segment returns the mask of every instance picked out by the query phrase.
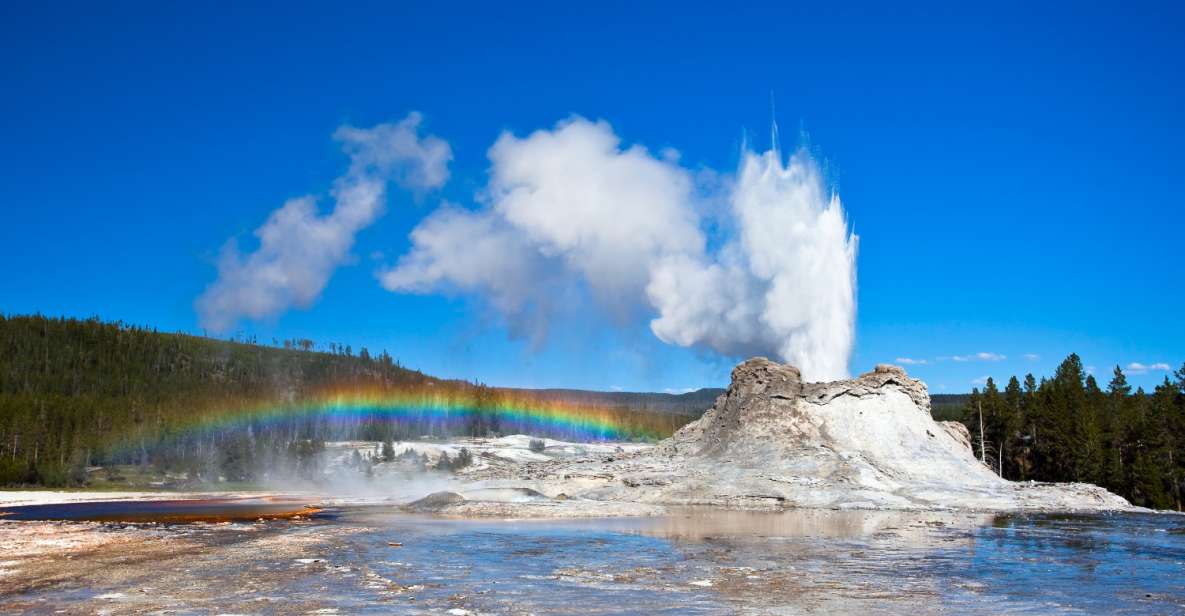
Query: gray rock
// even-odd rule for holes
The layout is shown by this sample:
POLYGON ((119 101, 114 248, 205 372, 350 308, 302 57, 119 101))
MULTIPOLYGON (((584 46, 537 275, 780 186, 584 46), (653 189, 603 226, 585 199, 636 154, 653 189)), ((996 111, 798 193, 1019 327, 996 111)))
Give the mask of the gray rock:
POLYGON ((460 494, 448 491, 440 491, 428 495, 405 506, 404 509, 410 511, 420 513, 434 513, 442 510, 449 506, 465 502, 466 499, 460 494))

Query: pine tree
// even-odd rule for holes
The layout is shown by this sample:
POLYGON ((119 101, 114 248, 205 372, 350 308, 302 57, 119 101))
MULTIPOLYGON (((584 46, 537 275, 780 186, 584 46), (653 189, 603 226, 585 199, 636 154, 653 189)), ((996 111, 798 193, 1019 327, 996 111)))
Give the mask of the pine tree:
POLYGON ((1128 494, 1128 483, 1125 477, 1125 449, 1129 411, 1129 397, 1131 389, 1120 367, 1116 365, 1113 372, 1113 377, 1108 385, 1106 402, 1102 412, 1101 428, 1103 441, 1105 448, 1105 458, 1102 464, 1102 484, 1109 489, 1121 494, 1128 494))
POLYGON ((1104 460, 1102 431, 1099 425, 1099 420, 1106 398, 1100 389, 1094 376, 1087 374, 1085 381, 1083 406, 1076 410, 1074 427, 1075 431, 1074 437, 1078 454, 1076 462, 1076 480, 1094 483, 1101 483, 1103 458, 1104 460))
POLYGON ((1093 439, 1097 438, 1097 431, 1092 429, 1092 423, 1087 417, 1086 393, 1083 385, 1084 371, 1079 357, 1072 353, 1058 366, 1050 386, 1050 399, 1051 405, 1049 418, 1050 438, 1049 461, 1055 465, 1055 479, 1061 481, 1087 481, 1092 469, 1092 456, 1098 453, 1093 439))
POLYGON ((985 439, 983 445, 985 449, 985 456, 989 465, 999 474, 1003 476, 1003 461, 1004 449, 1003 445, 1006 438, 1008 419, 1006 405, 1000 394, 993 378, 989 377, 986 381, 982 399, 985 439))
POLYGON ((1163 499, 1155 502, 1157 508, 1172 508, 1181 509, 1180 474, 1178 470, 1179 461, 1173 429, 1179 409, 1180 389, 1166 376, 1161 384, 1157 386, 1150 400, 1150 411, 1146 420, 1146 432, 1143 438, 1145 445, 1145 453, 1156 466, 1164 494, 1163 499))
POLYGON ((986 440, 984 429, 982 397, 977 387, 974 387, 965 404, 963 411, 963 423, 967 426, 970 433, 973 452, 976 458, 982 461, 986 459, 986 452, 983 444, 986 440))
POLYGON ((1002 476, 1011 479, 1024 480, 1026 476, 1026 470, 1023 461, 1024 440, 1022 434, 1024 422, 1021 385, 1016 377, 1012 375, 1004 391, 1005 418, 1002 424, 1004 434, 1001 442, 1003 463, 1002 476))

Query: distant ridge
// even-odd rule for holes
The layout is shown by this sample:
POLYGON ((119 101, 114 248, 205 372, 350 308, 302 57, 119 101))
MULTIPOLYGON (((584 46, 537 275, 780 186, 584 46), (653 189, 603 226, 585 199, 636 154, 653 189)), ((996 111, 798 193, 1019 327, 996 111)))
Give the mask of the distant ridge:
POLYGON ((694 391, 678 394, 643 392, 612 392, 556 388, 523 390, 543 398, 560 399, 575 403, 602 404, 612 406, 624 406, 638 410, 698 417, 714 404, 717 397, 726 391, 721 388, 702 388, 694 391))

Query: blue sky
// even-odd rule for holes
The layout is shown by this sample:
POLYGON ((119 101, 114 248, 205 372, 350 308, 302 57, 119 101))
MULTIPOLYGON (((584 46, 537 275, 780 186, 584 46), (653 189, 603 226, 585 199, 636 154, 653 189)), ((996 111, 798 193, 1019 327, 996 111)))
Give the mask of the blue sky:
MULTIPOLYGON (((936 392, 966 392, 982 376, 1050 372, 1063 355, 1075 351, 1105 379, 1114 364, 1180 365, 1185 358, 1180 230, 1185 219, 1182 140, 1185 135, 1185 18, 1180 5, 994 4, 958 13, 941 4, 904 9, 729 6, 726 10, 678 5, 394 7, 384 5, 198 8, 127 4, 0 6, 0 82, 1 254, 0 311, 91 316, 200 332, 193 302, 215 280, 220 246, 235 236, 246 251, 269 214, 294 196, 326 194, 349 163, 332 135, 339 125, 371 126, 421 112, 424 129, 449 143, 453 155, 448 183, 428 195, 392 190, 383 217, 358 232, 350 261, 336 270, 314 305, 238 326, 261 339, 303 337, 382 349, 427 372, 506 385, 672 390, 725 384, 733 358, 663 344, 641 323, 614 328, 594 316, 553 327, 542 346, 514 338, 477 295, 391 293, 378 284, 375 273, 409 251, 408 234, 445 199, 467 207, 487 185, 490 147, 504 130, 522 136, 575 115, 606 121, 625 144, 677 149, 684 167, 732 173, 739 165, 743 135, 765 148, 773 93, 786 147, 803 131, 859 237, 857 336, 849 367, 854 374, 901 357, 927 362, 908 367, 936 392)), ((1165 375, 1151 368, 1130 380, 1149 387, 1165 375)))

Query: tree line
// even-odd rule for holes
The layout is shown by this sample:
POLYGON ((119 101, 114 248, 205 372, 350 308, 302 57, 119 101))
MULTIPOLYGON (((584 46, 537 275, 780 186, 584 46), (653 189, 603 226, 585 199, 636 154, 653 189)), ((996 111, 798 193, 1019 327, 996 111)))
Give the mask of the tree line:
MULTIPOLYGON (((438 414, 415 415, 397 423, 363 420, 345 423, 316 416, 233 422, 212 429, 192 430, 193 426, 247 404, 262 407, 297 405, 326 390, 430 391, 436 398, 476 400, 480 410, 491 410, 508 401, 530 402, 531 392, 501 389, 464 381, 439 379, 402 367, 385 351, 375 354, 334 343, 327 352, 316 351, 314 342, 302 338, 269 346, 172 333, 102 320, 0 315, 0 485, 74 486, 86 482, 87 470, 99 466, 130 465, 203 477, 246 478, 256 467, 286 465, 308 472, 328 440, 404 440, 422 436, 497 435, 502 431, 496 412, 472 412, 461 425, 440 422, 438 414)), ((685 415, 651 412, 626 406, 608 406, 597 411, 620 425, 637 426, 638 434, 667 435, 692 418, 685 415)), ((561 438, 569 435, 557 432, 546 435, 561 438)))
POLYGON ((1104 389, 1091 374, 1085 374, 1080 358, 1072 353, 1058 366, 1052 378, 1011 377, 1002 392, 990 377, 982 390, 975 388, 963 405, 962 422, 971 430, 974 453, 1003 477, 1012 480, 1092 482, 1126 498, 1134 504, 1161 509, 1181 509, 1185 479, 1185 364, 1148 393, 1142 388, 1133 389, 1118 365, 1104 389))

